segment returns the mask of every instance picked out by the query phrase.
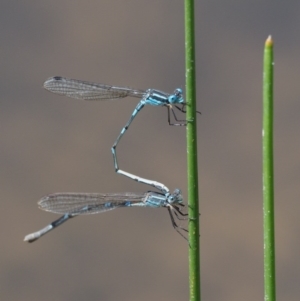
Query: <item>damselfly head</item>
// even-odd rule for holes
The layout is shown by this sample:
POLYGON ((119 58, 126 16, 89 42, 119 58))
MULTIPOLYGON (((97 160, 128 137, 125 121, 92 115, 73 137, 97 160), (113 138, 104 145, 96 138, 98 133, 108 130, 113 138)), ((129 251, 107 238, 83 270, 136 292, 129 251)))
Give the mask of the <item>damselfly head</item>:
POLYGON ((175 189, 173 193, 168 196, 168 203, 170 204, 183 203, 183 199, 182 194, 180 189, 175 189))
POLYGON ((183 93, 182 89, 178 88, 176 89, 175 90, 171 96, 170 94, 168 101, 169 99, 169 103, 173 104, 177 104, 184 103, 183 94, 183 93))

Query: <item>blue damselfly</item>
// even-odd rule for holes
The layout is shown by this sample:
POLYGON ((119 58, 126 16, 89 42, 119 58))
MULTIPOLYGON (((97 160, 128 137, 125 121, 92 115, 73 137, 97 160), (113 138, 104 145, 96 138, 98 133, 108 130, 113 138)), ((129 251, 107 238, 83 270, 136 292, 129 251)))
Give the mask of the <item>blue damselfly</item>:
MULTIPOLYGON (((130 97, 135 97, 140 99, 130 118, 119 134, 111 149, 113 156, 115 172, 124 175, 139 182, 141 178, 120 169, 119 168, 117 160, 116 148, 122 136, 123 136, 138 113, 145 105, 160 106, 165 106, 168 110, 168 121, 169 125, 184 126, 187 124, 187 120, 179 120, 174 112, 173 107, 184 113, 186 104, 183 98, 183 93, 181 89, 177 88, 172 95, 155 89, 139 90, 123 87, 119 87, 66 78, 59 76, 55 76, 46 80, 44 84, 44 88, 51 92, 61 95, 84 100, 109 100, 130 97), (171 123, 170 113, 171 111, 177 123, 171 123)), ((143 179, 145 181, 155 182, 154 181, 143 179)))
POLYGON ((174 215, 180 220, 186 219, 187 213, 181 211, 185 206, 183 203, 183 198, 180 189, 175 189, 174 193, 163 193, 150 191, 145 193, 106 193, 57 193, 48 195, 42 198, 38 203, 40 209, 50 212, 59 214, 63 214, 60 218, 51 223, 43 229, 25 236, 24 241, 33 242, 50 231, 72 218, 79 215, 101 213, 118 208, 127 207, 134 207, 167 208, 171 219, 172 225, 179 234, 187 240, 187 239, 179 230, 188 231, 176 223, 174 215))

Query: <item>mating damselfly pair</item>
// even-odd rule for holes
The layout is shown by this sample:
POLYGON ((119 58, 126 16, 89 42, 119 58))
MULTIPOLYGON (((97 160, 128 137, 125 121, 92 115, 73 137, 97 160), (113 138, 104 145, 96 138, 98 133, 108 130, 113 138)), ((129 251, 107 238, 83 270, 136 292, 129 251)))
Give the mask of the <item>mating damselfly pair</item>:
POLYGON ((183 126, 186 125, 186 120, 179 120, 174 112, 173 107, 184 113, 186 104, 184 101, 181 89, 176 89, 172 95, 164 92, 152 89, 145 90, 139 90, 128 88, 112 86, 65 78, 58 75, 47 80, 44 84, 44 88, 54 93, 74 98, 86 100, 109 100, 128 97, 136 97, 140 99, 130 118, 119 134, 111 149, 113 155, 114 167, 116 172, 136 181, 157 188, 160 192, 150 191, 142 194, 136 193, 109 193, 105 194, 97 193, 58 193, 49 195, 42 198, 38 204, 41 209, 54 213, 63 214, 63 216, 42 229, 26 236, 23 241, 33 242, 42 236, 71 218, 78 215, 99 213, 122 207, 136 207, 167 208, 171 219, 172 225, 180 235, 187 239, 179 230, 187 232, 187 230, 176 223, 175 217, 180 220, 186 218, 187 214, 181 210, 185 207, 180 189, 176 189, 172 194, 164 184, 152 180, 148 180, 119 169, 116 152, 116 148, 122 136, 123 136, 138 113, 145 105, 160 106, 165 106, 168 110, 168 121, 169 125, 183 126), (170 111, 175 119, 176 123, 171 123, 170 111))

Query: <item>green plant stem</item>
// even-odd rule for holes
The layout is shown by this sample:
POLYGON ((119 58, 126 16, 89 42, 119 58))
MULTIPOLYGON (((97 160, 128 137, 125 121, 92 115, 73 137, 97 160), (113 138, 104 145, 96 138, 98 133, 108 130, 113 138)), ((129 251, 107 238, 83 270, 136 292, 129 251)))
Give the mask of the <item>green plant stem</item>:
POLYGON ((275 259, 274 216, 274 185, 273 162, 273 42, 271 36, 269 36, 265 43, 264 54, 263 88, 263 209, 264 231, 264 283, 265 301, 275 301, 276 299, 275 259))
POLYGON ((187 127, 187 155, 188 177, 188 194, 189 216, 189 269, 190 291, 190 300, 193 301, 200 300, 200 261, 199 238, 199 216, 198 193, 198 175, 197 152, 196 102, 196 83, 195 60, 195 43, 194 20, 194 0, 185 0, 185 43, 186 65, 186 91, 187 113, 186 117, 189 121, 187 127))

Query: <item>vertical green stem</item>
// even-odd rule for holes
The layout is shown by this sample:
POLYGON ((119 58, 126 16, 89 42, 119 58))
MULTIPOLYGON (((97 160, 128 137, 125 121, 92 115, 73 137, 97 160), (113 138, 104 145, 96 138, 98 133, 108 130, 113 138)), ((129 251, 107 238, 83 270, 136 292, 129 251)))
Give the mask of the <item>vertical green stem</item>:
POLYGON ((187 113, 186 117, 189 121, 187 127, 187 150, 188 182, 188 194, 189 216, 189 267, 190 289, 190 300, 193 301, 200 300, 200 261, 199 238, 199 214, 198 195, 197 144, 196 109, 196 88, 195 55, 194 6, 194 0, 185 0, 185 33, 186 77, 186 91, 187 113))
POLYGON ((264 54, 263 88, 263 166, 263 208, 264 230, 264 271, 265 301, 276 301, 275 260, 274 216, 274 186, 273 163, 273 42, 271 36, 269 36, 265 43, 264 54))

